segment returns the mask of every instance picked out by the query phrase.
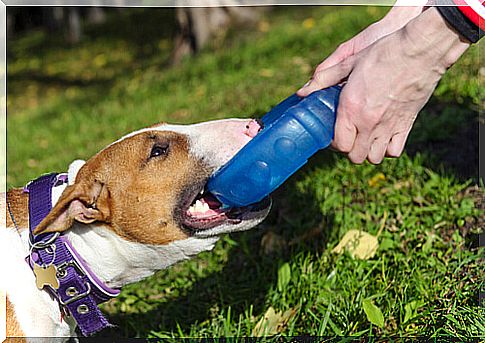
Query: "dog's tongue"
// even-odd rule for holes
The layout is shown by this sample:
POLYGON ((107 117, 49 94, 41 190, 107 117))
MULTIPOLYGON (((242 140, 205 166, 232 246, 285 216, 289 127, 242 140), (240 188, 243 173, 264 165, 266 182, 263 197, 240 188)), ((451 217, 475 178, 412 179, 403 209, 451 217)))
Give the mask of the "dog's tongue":
POLYGON ((206 193, 204 197, 201 200, 206 203, 207 203, 210 209, 218 209, 223 205, 210 193, 206 193))

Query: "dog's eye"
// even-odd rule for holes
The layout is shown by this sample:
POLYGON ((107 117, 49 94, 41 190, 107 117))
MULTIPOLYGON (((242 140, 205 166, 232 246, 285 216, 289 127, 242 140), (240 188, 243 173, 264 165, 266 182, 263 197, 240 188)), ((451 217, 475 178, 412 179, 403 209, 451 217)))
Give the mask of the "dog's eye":
POLYGON ((157 144, 153 146, 150 154, 150 158, 161 156, 165 156, 167 154, 169 146, 168 144, 157 144))

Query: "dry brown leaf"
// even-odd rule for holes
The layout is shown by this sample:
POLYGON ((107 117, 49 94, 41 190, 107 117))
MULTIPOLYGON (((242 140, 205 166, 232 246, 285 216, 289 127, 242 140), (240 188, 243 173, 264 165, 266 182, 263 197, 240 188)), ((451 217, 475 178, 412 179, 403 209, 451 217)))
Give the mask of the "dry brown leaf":
POLYGON ((378 248, 378 241, 377 237, 365 232, 357 230, 349 230, 344 236, 336 247, 331 251, 338 254, 343 253, 343 251, 348 251, 353 258, 364 259, 368 259, 372 258, 375 254, 378 248))
POLYGON ((293 308, 288 310, 284 312, 275 312, 274 307, 269 307, 264 315, 258 322, 254 328, 252 332, 252 336, 255 337, 269 336, 274 335, 283 331, 290 320, 292 318, 297 314, 297 308, 293 308))

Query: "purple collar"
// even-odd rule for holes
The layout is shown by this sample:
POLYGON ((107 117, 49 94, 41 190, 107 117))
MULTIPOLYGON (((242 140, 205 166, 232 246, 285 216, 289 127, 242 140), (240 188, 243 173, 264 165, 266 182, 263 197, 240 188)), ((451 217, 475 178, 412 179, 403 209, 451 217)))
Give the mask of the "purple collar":
POLYGON ((45 218, 52 208, 52 188, 67 183, 67 174, 53 174, 43 175, 26 186, 29 196, 29 205, 30 253, 26 260, 33 270, 36 277, 37 287, 46 290, 56 298, 63 313, 74 318, 84 336, 89 336, 104 329, 110 325, 99 309, 97 305, 116 297, 121 291, 110 288, 97 278, 71 244, 66 237, 58 233, 50 233, 34 235, 33 231, 41 221, 45 218))

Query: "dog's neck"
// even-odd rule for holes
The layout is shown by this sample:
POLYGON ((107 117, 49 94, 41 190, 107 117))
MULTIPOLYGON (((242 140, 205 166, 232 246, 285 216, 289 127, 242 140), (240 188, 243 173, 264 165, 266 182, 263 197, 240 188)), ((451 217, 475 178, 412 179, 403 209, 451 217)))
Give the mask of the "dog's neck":
MULTIPOLYGON (((79 254, 85 261, 98 278, 112 288, 120 288, 125 285, 139 281, 153 274, 159 270, 167 268, 177 262, 191 258, 203 251, 211 250, 219 237, 201 238, 190 237, 186 239, 173 242, 166 245, 152 245, 139 243, 123 239, 105 225, 96 223, 88 224, 82 224, 75 222, 72 228, 65 232, 68 239, 79 254)), ((56 204, 66 185, 53 188, 52 197, 52 207, 56 204)))
MULTIPOLYGON (((166 245, 152 245, 133 242, 120 237, 112 230, 104 225, 95 223, 89 224, 75 223, 72 228, 64 233, 75 249, 98 278, 111 288, 120 288, 125 285, 136 282, 153 274, 159 270, 164 269, 177 262, 191 258, 203 251, 211 250, 219 237, 201 238, 191 237, 184 240, 176 241, 166 245)), ((28 241, 28 195, 20 190, 10 193, 12 212, 22 233, 23 250, 25 254, 29 252, 28 241)), ((53 205, 56 203, 63 189, 53 189, 53 205)), ((13 228, 14 223, 6 223, 13 228)))
POLYGON ((109 287, 120 288, 125 285, 136 282, 153 274, 159 270, 164 269, 177 262, 191 258, 203 251, 211 250, 219 237, 203 238, 205 239, 192 237, 165 245, 149 245, 128 241, 120 237, 108 228, 95 224, 85 225, 75 224, 72 228, 65 234, 79 254, 86 262, 99 279, 106 283, 109 287))

